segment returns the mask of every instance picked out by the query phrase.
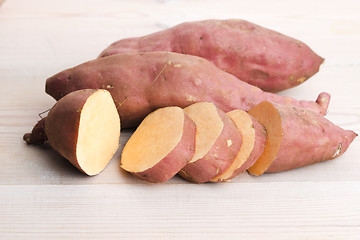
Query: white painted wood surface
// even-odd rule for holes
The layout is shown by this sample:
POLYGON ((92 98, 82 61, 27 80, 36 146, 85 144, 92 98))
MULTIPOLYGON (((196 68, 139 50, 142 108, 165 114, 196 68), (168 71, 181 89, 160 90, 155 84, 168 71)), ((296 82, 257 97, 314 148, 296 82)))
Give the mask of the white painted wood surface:
MULTIPOLYGON (((326 91, 333 94, 327 118, 344 128, 360 132, 360 4, 359 0, 317 1, 257 1, 143 0, 139 1, 91 0, 72 1, 68 0, 6 0, 0 7, 0 150, 1 162, 0 185, 0 239, 338 239, 360 239, 360 137, 356 139, 345 154, 338 159, 286 172, 255 177, 244 174, 228 183, 218 184, 190 184, 176 177, 163 184, 147 184, 121 171, 119 167, 120 149, 107 168, 97 177, 87 177, 79 172, 47 146, 39 147, 27 146, 22 140, 23 133, 28 132, 39 118, 37 114, 51 107, 55 102, 44 93, 44 83, 46 78, 64 69, 94 58, 109 44, 121 38, 144 35, 186 21, 214 18, 242 18, 276 30, 304 41, 326 60, 319 73, 299 87, 280 93, 300 99, 314 100, 319 92, 326 91)), ((121 141, 123 146, 132 131, 127 130, 122 133, 121 141)))

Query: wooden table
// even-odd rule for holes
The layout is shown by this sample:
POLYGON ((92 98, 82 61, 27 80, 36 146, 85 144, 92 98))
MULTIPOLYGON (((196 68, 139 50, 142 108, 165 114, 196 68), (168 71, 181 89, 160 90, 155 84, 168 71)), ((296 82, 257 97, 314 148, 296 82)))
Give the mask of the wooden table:
MULTIPOLYGON (((302 40, 326 60, 319 73, 297 88, 279 93, 299 99, 314 100, 319 92, 326 91, 333 94, 327 118, 344 128, 360 132, 360 2, 356 0, 320 1, 258 1, 142 0, 138 1, 86 0, 73 1, 69 0, 6 0, 0 7, 0 142, 1 162, 0 185, 0 239, 337 239, 360 239, 360 137, 356 139, 345 154, 338 159, 286 172, 256 177, 244 174, 230 182, 221 184, 191 184, 176 177, 163 184, 147 184, 120 170, 119 163, 121 148, 106 169, 97 177, 88 177, 78 171, 46 145, 41 147, 27 146, 22 139, 22 135, 29 130, 39 118, 38 114, 48 109, 54 104, 54 100, 43 92, 46 78, 62 70, 94 58, 113 41, 127 37, 139 36, 166 28, 185 21, 213 18, 242 18, 302 40)), ((132 131, 124 130, 121 137, 121 147, 127 140, 132 131)))

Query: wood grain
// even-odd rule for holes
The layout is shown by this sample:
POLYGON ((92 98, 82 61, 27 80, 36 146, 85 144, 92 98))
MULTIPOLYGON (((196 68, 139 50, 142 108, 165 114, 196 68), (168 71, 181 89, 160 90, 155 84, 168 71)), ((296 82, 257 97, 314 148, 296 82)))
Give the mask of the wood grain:
POLYGON ((112 42, 121 38, 139 36, 163 29, 185 21, 213 18, 242 18, 276 30, 304 41, 326 60, 319 73, 300 86, 280 93, 299 99, 314 100, 319 92, 326 91, 332 94, 327 118, 344 128, 360 132, 360 60, 358 56, 360 36, 360 2, 356 0, 342 1, 260 1, 220 1, 182 0, 96 1, 45 0, 7 0, 0 6, 0 82, 0 145, 1 161, 0 188, 0 239, 229 239, 360 239, 360 176, 358 172, 360 152, 360 138, 356 139, 345 154, 338 159, 286 172, 255 177, 244 174, 227 183, 217 184, 191 184, 177 177, 163 184, 147 184, 120 170, 119 161, 122 148, 133 131, 129 130, 122 131, 120 148, 106 169, 98 176, 88 177, 78 171, 47 145, 39 147, 27 146, 21 138, 40 118, 38 114, 50 108, 56 102, 44 93, 44 83, 46 78, 62 70, 94 58, 112 42))

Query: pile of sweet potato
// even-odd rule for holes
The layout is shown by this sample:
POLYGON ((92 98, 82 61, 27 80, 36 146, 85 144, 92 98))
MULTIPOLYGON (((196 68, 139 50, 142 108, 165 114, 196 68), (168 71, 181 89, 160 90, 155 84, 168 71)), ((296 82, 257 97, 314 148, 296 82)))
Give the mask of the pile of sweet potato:
POLYGON ((143 37, 125 39, 114 43, 102 52, 98 58, 58 73, 46 80, 46 92, 58 101, 45 118, 38 122, 30 133, 24 134, 24 140, 30 144, 40 144, 46 141, 65 158, 81 171, 89 175, 95 175, 101 172, 112 158, 119 145, 120 128, 138 127, 123 148, 121 156, 121 168, 146 181, 156 183, 165 181, 177 174, 189 181, 198 183, 226 181, 247 170, 250 174, 260 175, 266 172, 284 171, 335 158, 344 153, 357 134, 352 131, 344 130, 324 118, 331 96, 327 93, 321 93, 315 102, 298 100, 270 93, 296 86, 315 74, 323 60, 302 42, 243 20, 207 20, 180 24, 172 28, 143 37))

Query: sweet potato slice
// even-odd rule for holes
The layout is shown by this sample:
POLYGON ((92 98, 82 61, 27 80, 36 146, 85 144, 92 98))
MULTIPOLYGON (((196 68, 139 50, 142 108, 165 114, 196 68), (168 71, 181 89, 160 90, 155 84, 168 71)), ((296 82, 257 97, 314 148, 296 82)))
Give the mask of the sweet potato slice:
POLYGON ((24 140, 31 144, 41 143, 47 139, 52 148, 72 163, 77 168, 88 175, 95 175, 101 172, 111 160, 119 145, 120 129, 120 121, 118 113, 112 98, 109 92, 105 90, 97 90, 87 89, 73 92, 67 95, 56 103, 49 113, 47 117, 41 120, 34 128, 31 134, 24 134, 24 140))
POLYGON ((187 165, 179 172, 180 176, 187 180, 197 183, 207 182, 217 175, 225 171, 231 164, 234 160, 236 155, 239 150, 241 143, 241 136, 235 125, 229 117, 221 110, 216 107, 213 103, 205 102, 201 102, 191 105, 184 110, 189 117, 194 120, 197 129, 196 134, 196 138, 195 151, 194 155, 187 165))
POLYGON ((264 149, 266 140, 266 131, 264 127, 254 118, 246 112, 241 110, 234 110, 226 114, 234 121, 236 126, 240 132, 242 136, 242 144, 238 153, 235 159, 227 170, 221 174, 211 179, 212 182, 217 182, 226 181, 231 179, 243 172, 253 165, 258 158, 262 153, 264 149))
POLYGON ((355 132, 343 129, 337 126, 322 116, 299 107, 279 105, 265 101, 261 103, 249 110, 249 114, 256 118, 266 128, 267 136, 264 152, 255 163, 252 167, 248 169, 249 173, 255 175, 260 175, 266 172, 278 172, 292 169, 335 158, 343 154, 357 135, 355 132))
POLYGON ((195 136, 196 128, 195 124, 184 112, 180 107, 168 107, 161 108, 150 114, 145 118, 125 145, 121 158, 121 167, 125 170, 145 181, 153 183, 158 183, 166 181, 178 173, 188 162, 193 157, 195 146, 195 136))

